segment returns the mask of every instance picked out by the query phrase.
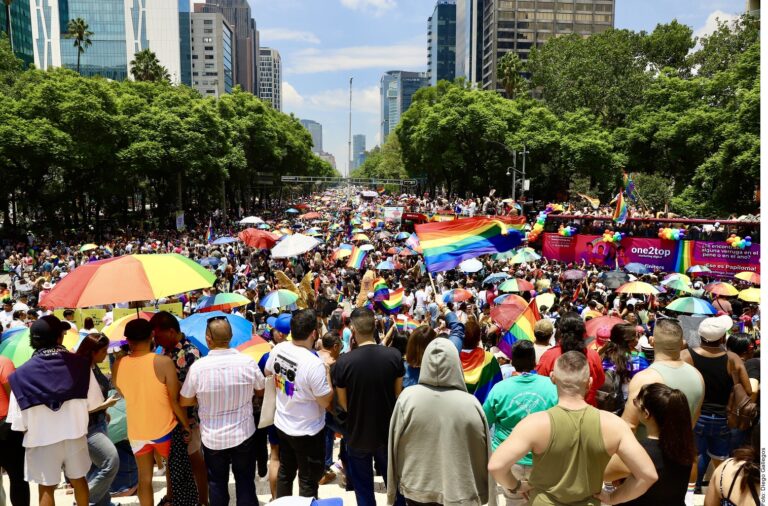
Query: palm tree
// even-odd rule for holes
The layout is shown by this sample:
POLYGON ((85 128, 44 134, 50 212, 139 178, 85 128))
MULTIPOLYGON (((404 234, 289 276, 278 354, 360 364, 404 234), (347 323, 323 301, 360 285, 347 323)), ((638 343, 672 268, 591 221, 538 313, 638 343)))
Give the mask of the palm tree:
POLYGON ((3 0, 5 5, 6 19, 6 33, 8 37, 11 47, 11 51, 13 51, 13 44, 11 22, 11 5, 14 0, 3 0))
POLYGON ((80 64, 81 54, 85 53, 85 48, 92 46, 92 41, 90 37, 95 34, 89 30, 89 26, 83 19, 78 17, 79 18, 69 20, 65 37, 74 40, 74 45, 77 49, 77 71, 80 75, 80 64))
POLYGON ((523 91, 526 85, 526 81, 521 74, 524 70, 524 65, 516 53, 512 52, 507 52, 500 60, 497 67, 497 76, 507 94, 507 98, 514 99, 519 92, 523 91))
POLYGON ((166 68, 161 65, 155 53, 149 49, 145 49, 136 53, 133 60, 129 63, 131 74, 136 81, 148 81, 153 82, 170 81, 170 76, 166 68))

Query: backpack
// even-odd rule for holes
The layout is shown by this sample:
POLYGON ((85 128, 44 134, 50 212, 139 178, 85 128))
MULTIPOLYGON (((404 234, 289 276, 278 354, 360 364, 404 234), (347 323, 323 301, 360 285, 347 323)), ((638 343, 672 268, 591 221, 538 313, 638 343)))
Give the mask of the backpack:
POLYGON ((726 409, 728 427, 741 430, 750 430, 759 413, 759 408, 757 403, 753 402, 742 385, 736 372, 731 370, 731 375, 734 385, 731 392, 726 409))
POLYGON ((596 391, 597 405, 598 409, 608 411, 620 415, 624 407, 624 403, 621 379, 618 373, 614 369, 605 370, 605 381, 601 387, 596 391))

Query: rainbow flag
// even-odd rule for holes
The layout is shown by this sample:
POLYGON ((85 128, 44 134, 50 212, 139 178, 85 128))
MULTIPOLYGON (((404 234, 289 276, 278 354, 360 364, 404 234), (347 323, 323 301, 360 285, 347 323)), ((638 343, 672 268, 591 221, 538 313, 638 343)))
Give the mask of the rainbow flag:
POLYGON ((623 175, 623 179, 624 191, 627 197, 631 198, 634 202, 638 199, 635 193, 635 185, 631 175, 624 172, 623 175))
POLYGON ((405 315, 400 315, 396 321, 396 327, 399 332, 411 332, 416 329, 420 324, 414 319, 405 315))
POLYGON ((499 349, 509 357, 511 357, 513 345, 519 340, 535 341, 534 332, 534 327, 536 322, 541 319, 537 304, 532 300, 524 311, 520 315, 509 330, 504 335, 498 344, 499 349))
POLYGON ((213 241, 213 233, 212 222, 213 221, 209 220, 209 225, 207 229, 206 237, 205 239, 207 243, 209 243, 213 241))
POLYGON ((390 313, 398 312, 401 308, 403 300, 404 288, 400 288, 389 293, 389 298, 381 301, 381 304, 384 309, 390 313))
POLYGON ((343 302, 344 297, 343 293, 339 293, 338 297, 337 298, 337 303, 340 304, 343 302))
POLYGON ((362 250, 357 247, 353 247, 352 252, 347 263, 347 267, 357 269, 361 269, 367 255, 367 252, 362 250))
POLYGON ((482 405, 486 399, 493 386, 502 380, 502 375, 500 367, 494 356, 490 353, 481 348, 476 348, 470 351, 462 350, 460 356, 465 382, 468 392, 474 395, 482 405))
POLYGON ((624 224, 629 216, 628 207, 622 191, 616 196, 616 207, 612 218, 614 222, 620 225, 624 224))
POLYGON ((373 294, 374 292, 373 301, 381 301, 389 299, 389 288, 383 278, 377 278, 374 283, 373 288, 373 294))
POLYGON ((445 222, 440 222, 421 224, 415 226, 423 252, 428 272, 432 272, 450 270, 465 260, 486 254, 495 253, 500 253, 511 250, 520 244, 522 240, 522 234, 502 221, 494 218, 477 217, 461 219, 445 222))
POLYGON ((693 242, 681 240, 682 241, 677 241, 676 261, 675 272, 684 273, 692 266, 693 254, 693 242))

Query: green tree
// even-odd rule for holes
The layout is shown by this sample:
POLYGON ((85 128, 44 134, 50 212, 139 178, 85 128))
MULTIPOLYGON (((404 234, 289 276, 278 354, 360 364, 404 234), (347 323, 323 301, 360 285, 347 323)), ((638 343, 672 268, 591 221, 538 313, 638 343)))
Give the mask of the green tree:
POLYGON ((0 94, 7 93, 12 85, 21 73, 22 69, 22 61, 15 56, 11 47, 8 37, 4 34, 0 32, 0 90, 0 94))
POLYGON ((648 208, 656 212, 666 210, 673 196, 673 188, 670 184, 669 179, 661 175, 653 174, 638 173, 633 175, 636 191, 640 205, 644 208, 648 208))
POLYGON ((760 23, 758 19, 748 14, 744 14, 738 20, 731 22, 718 20, 718 28, 711 35, 700 38, 701 49, 694 53, 691 58, 696 67, 698 76, 711 77, 718 73, 727 70, 739 56, 755 43, 759 41, 759 35, 760 23))
POLYGON ((166 68, 161 65, 155 53, 149 49, 145 49, 136 53, 133 60, 129 64, 131 74, 136 81, 166 82, 170 82, 170 76, 166 68))
POLYGON ((503 87, 508 98, 514 99, 520 93, 527 89, 527 82, 522 75, 524 71, 524 65, 516 52, 507 52, 499 61, 497 67, 497 77, 503 87))
POLYGON ((693 31, 689 26, 681 24, 676 20, 665 24, 657 24, 653 32, 649 34, 642 39, 643 52, 648 61, 658 70, 666 67, 670 67, 686 75, 690 72, 689 52, 696 45, 696 38, 692 36, 693 31))
POLYGON ((90 47, 92 43, 91 37, 95 34, 89 30, 89 25, 80 17, 68 20, 67 31, 64 38, 73 39, 73 44, 77 51, 77 59, 76 70, 79 75, 80 73, 80 65, 81 55, 85 52, 86 48, 90 47))
POLYGON ((402 159, 402 154, 400 146, 400 141, 396 135, 390 135, 380 149, 376 148, 370 153, 363 164, 352 173, 352 177, 373 178, 402 179, 408 177, 402 159))

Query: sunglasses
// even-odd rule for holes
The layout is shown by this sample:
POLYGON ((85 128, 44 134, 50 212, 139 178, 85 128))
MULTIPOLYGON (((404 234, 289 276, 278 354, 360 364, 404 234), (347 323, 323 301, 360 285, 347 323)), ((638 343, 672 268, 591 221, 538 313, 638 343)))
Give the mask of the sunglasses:
POLYGON ((212 322, 216 321, 227 320, 227 316, 223 316, 219 315, 221 316, 215 316, 207 319, 206 323, 206 327, 208 327, 211 323, 212 322))

